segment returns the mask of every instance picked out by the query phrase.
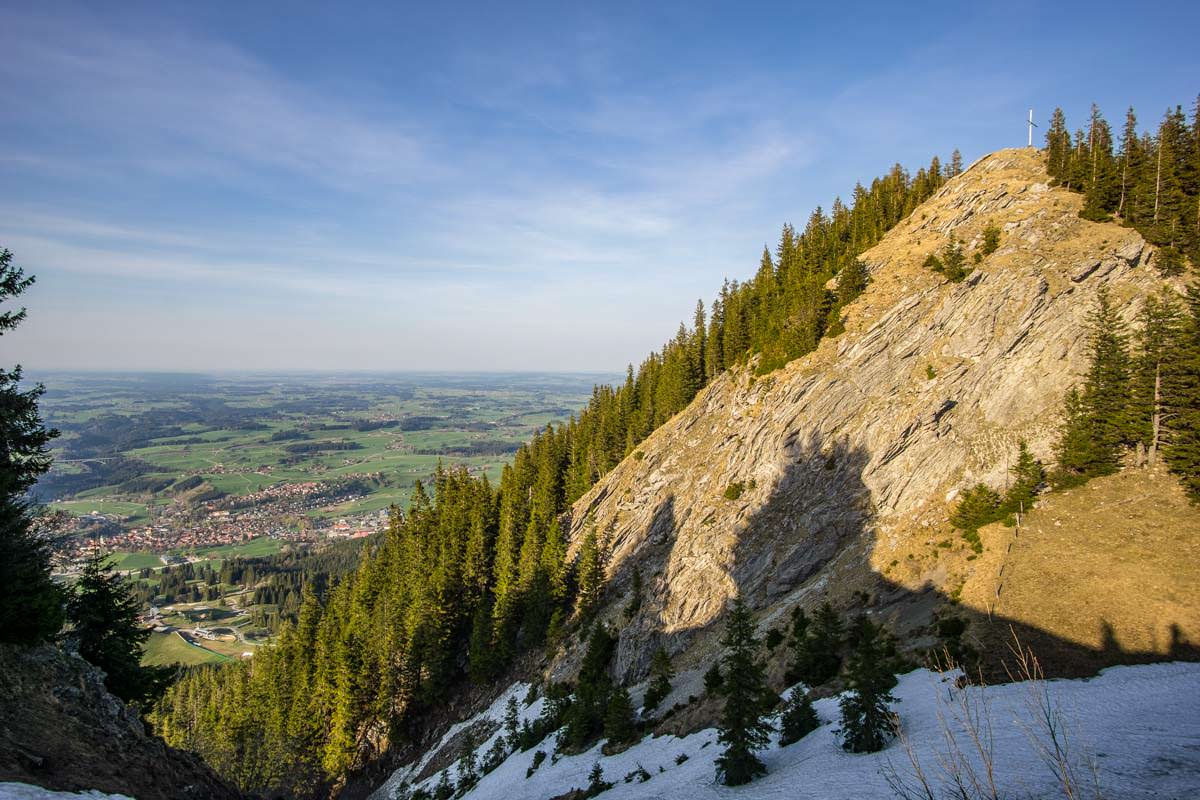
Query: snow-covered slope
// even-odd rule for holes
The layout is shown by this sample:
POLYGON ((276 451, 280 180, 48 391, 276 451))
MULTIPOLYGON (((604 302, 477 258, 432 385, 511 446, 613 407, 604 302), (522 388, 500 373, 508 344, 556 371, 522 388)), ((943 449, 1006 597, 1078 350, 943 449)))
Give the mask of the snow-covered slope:
POLYGON ((131 800, 124 795, 115 795, 92 791, 87 791, 78 793, 54 791, 23 783, 4 782, 0 784, 0 800, 131 800))
MULTIPOLYGON (((611 786, 603 798, 796 798, 897 798, 888 777, 916 786, 914 762, 919 765, 937 798, 950 785, 949 763, 960 763, 957 772, 987 782, 987 769, 965 719, 974 718, 976 731, 991 730, 992 779, 1002 797, 1065 797, 1061 782, 1044 756, 1053 750, 1044 724, 1038 721, 1046 708, 1057 721, 1066 752, 1065 763, 1077 783, 1076 798, 1200 798, 1200 664, 1170 663, 1108 669, 1093 679, 1014 683, 997 686, 958 688, 955 674, 917 670, 901 677, 895 693, 905 739, 874 755, 854 755, 842 751, 837 734, 837 698, 816 702, 823 726, 797 743, 781 749, 775 740, 761 755, 769 774, 748 786, 731 789, 716 782, 714 760, 721 751, 715 730, 707 729, 681 739, 670 735, 647 739, 618 755, 603 756, 600 743, 582 755, 553 757, 553 736, 531 751, 514 753, 462 797, 472 800, 555 797, 588 784, 588 774, 598 762, 611 786), (546 751, 545 763, 525 777, 537 750, 546 751), (634 776, 640 767, 650 779, 634 776)), ((399 771, 374 797, 380 800, 405 797, 417 787, 431 792, 442 776, 439 772, 412 787, 408 782, 420 766, 399 771)), ((490 709, 464 725, 489 718, 499 723, 508 696, 524 697, 526 685, 512 686, 490 709)), ((522 709, 524 719, 537 716, 541 702, 522 709)), ((480 757, 492 746, 500 730, 478 748, 480 757)), ((447 769, 451 782, 458 776, 456 764, 447 769)))

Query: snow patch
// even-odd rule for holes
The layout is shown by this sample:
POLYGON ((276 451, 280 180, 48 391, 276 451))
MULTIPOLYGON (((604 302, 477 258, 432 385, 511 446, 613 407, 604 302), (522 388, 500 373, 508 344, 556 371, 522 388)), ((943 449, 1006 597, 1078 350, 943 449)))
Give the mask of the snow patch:
POLYGON ((125 795, 107 794, 92 790, 88 790, 76 793, 55 791, 23 783, 5 782, 0 784, 0 800, 64 800, 85 798, 89 800, 132 800, 125 795))

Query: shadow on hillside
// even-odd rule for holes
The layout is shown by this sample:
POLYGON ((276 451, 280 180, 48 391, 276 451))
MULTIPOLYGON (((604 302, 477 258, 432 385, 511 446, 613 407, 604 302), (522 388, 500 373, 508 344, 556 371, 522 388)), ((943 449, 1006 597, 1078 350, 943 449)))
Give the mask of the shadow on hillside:
MULTIPOLYGON (((936 634, 938 616, 956 616, 969 624, 964 640, 980 651, 983 676, 989 682, 1005 681, 1014 638, 1035 653, 1048 677, 1084 677, 1109 666, 1175 660, 1200 661, 1200 645, 1187 640, 1179 624, 1171 624, 1171 640, 1153 651, 1123 649, 1111 624, 1101 617, 1095 620, 1102 644, 1095 647, 1062 638, 1035 625, 961 605, 929 583, 915 590, 889 579, 870 568, 870 556, 876 540, 871 492, 861 478, 870 456, 844 439, 822 440, 815 436, 787 444, 785 469, 765 502, 741 523, 726 575, 749 605, 757 611, 777 604, 802 606, 811 611, 827 599, 846 616, 865 610, 888 626, 904 644, 921 648, 941 646, 936 634)), ((668 548, 659 563, 672 564, 678 542, 673 499, 666 500, 655 514, 650 538, 655 548, 668 548)), ((646 588, 646 610, 657 621, 658 631, 671 630, 668 607, 688 600, 667 597, 667 574, 646 588)), ((721 613, 706 625, 659 636, 670 653, 680 652, 698 637, 718 633, 724 617, 721 613)), ((642 678, 650 654, 640 652, 632 661, 632 678, 642 678)), ((787 614, 779 614, 771 626, 783 627, 787 614)), ((641 552, 635 560, 646 563, 641 552)))

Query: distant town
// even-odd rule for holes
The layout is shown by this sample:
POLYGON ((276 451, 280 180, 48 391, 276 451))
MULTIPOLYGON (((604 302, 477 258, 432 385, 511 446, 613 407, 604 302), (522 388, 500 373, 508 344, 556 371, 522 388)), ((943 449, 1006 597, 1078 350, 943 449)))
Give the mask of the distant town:
POLYGON ((389 513, 387 509, 333 518, 309 514, 360 499, 367 495, 352 481, 337 483, 311 481, 298 483, 282 483, 245 495, 206 502, 197 507, 174 504, 156 507, 152 523, 131 526, 123 516, 94 510, 79 516, 55 514, 47 525, 60 570, 68 572, 97 550, 112 552, 140 552, 157 554, 163 565, 180 564, 203 559, 195 552, 216 547, 240 545, 263 537, 291 543, 313 543, 326 540, 365 538, 387 526, 389 513))

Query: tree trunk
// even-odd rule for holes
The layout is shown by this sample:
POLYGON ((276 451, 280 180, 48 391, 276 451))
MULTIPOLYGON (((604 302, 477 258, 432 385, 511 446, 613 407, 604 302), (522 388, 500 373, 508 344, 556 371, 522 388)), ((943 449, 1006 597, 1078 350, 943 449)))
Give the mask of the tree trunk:
POLYGON ((1155 197, 1154 216, 1153 221, 1156 225, 1158 221, 1159 203, 1159 198, 1161 183, 1161 160, 1163 145, 1161 141, 1159 143, 1157 156, 1156 179, 1155 197))
POLYGON ((1125 203, 1126 191, 1126 179, 1128 160, 1128 155, 1123 160, 1122 171, 1121 196, 1117 212, 1117 216, 1123 219, 1124 215, 1123 211, 1125 203))
POLYGON ((1149 451, 1149 466, 1153 468, 1156 464, 1161 420, 1160 394, 1161 386, 1161 363, 1156 363, 1154 398, 1154 402, 1152 420, 1152 434, 1151 445, 1149 451))

